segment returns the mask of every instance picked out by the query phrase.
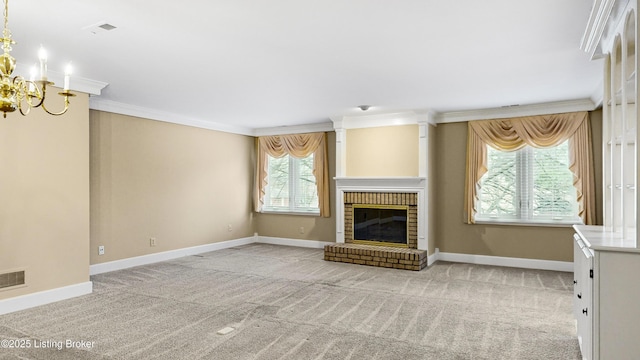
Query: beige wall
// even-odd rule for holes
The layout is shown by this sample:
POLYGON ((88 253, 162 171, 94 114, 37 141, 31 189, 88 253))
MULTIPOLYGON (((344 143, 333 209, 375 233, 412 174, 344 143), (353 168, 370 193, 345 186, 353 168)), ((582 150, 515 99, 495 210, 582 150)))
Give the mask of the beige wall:
MULTIPOLYGON (((538 227, 495 225, 470 225, 463 223, 463 203, 466 160, 466 148, 467 122, 439 124, 436 129, 436 150, 437 154, 435 182, 437 187, 436 204, 436 245, 441 252, 552 260, 563 261, 572 261, 572 238, 573 230, 569 227, 538 227)), ((594 137, 594 157, 598 158, 601 145, 601 116, 595 113, 592 120, 592 126, 594 137)), ((595 179, 601 178, 601 161, 596 167, 595 179)), ((595 206, 601 209, 601 201, 595 206)), ((596 185, 597 189, 601 193, 601 186, 596 185)), ((600 194, 596 199, 601 199, 600 194)))
POLYGON ((316 216, 255 213, 256 232, 261 236, 277 237, 284 238, 306 240, 313 240, 335 242, 336 235, 335 200, 335 182, 333 178, 335 177, 335 155, 336 141, 335 132, 328 132, 327 140, 329 163, 330 189, 331 217, 327 218, 316 216), (300 227, 304 227, 304 233, 300 234, 300 227))
POLYGON ((254 143, 252 137, 225 133, 97 111, 90 111, 91 170, 91 263, 94 264, 159 252, 252 236, 254 231, 251 207, 252 168, 254 143), (97 256, 98 245, 105 245, 105 255, 97 256), (157 246, 150 247, 150 237, 156 237, 157 246), (232 231, 227 231, 230 223, 232 231))
MULTIPOLYGON (((88 96, 82 93, 72 99, 70 108, 66 114, 58 117, 46 115, 42 109, 35 109, 26 117, 14 113, 8 114, 6 119, 0 118, 0 213, 0 273, 26 269, 26 287, 0 290, 0 300, 89 281, 89 123, 88 96)), ((56 96, 50 100, 50 107, 56 112, 62 105, 61 100, 56 96)))
POLYGON ((592 135, 594 142, 594 146, 593 150, 595 179, 596 197, 596 223, 602 226, 603 222, 603 158, 602 135, 602 125, 603 117, 602 110, 599 109, 594 111, 590 112, 590 116, 592 135))
POLYGON ((436 144, 436 137, 437 127, 429 124, 428 129, 428 182, 427 186, 428 198, 427 211, 428 235, 428 255, 432 255, 435 252, 437 235, 436 230, 436 199, 437 191, 436 176, 437 166, 436 168, 438 154, 436 144))
POLYGON ((346 175, 355 177, 362 176, 418 176, 419 170, 418 158, 419 152, 419 125, 404 125, 398 126, 379 127, 358 129, 350 129, 346 131, 346 175))

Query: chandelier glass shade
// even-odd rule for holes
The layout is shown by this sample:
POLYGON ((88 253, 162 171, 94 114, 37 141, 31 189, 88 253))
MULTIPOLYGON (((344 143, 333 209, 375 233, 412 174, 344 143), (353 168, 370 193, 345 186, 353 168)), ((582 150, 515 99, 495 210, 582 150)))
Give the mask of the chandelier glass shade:
POLYGON ((69 78, 71 71, 70 65, 65 71, 64 84, 63 91, 57 93, 64 97, 64 107, 61 111, 53 112, 48 109, 45 104, 45 100, 47 93, 47 88, 55 84, 47 79, 47 58, 46 53, 43 48, 40 49, 39 56, 40 66, 39 77, 36 81, 37 71, 35 67, 31 70, 30 79, 28 80, 21 76, 12 76, 16 66, 16 60, 10 54, 12 47, 15 43, 12 39, 11 31, 8 28, 8 0, 4 0, 4 27, 1 38, 3 53, 0 57, 0 111, 2 111, 5 118, 9 112, 13 112, 17 110, 23 115, 27 115, 32 108, 42 107, 44 111, 51 115, 62 115, 69 109, 69 98, 76 95, 69 91, 69 78))

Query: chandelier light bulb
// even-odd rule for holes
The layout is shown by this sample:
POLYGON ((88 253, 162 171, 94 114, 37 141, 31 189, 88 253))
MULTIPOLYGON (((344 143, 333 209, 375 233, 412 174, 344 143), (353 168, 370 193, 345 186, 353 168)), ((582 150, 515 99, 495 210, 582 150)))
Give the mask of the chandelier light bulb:
POLYGON ((45 49, 41 46, 38 52, 38 57, 40 61, 40 74, 41 80, 46 81, 47 79, 47 53, 45 49))
POLYGON ((69 90, 69 82, 70 76, 72 72, 72 67, 70 62, 66 67, 65 69, 64 82, 64 90, 65 92, 69 90))

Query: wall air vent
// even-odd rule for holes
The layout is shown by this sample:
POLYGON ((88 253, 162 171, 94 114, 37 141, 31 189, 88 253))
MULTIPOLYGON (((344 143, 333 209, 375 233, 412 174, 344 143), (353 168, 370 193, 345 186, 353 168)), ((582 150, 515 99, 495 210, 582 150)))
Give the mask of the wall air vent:
POLYGON ((4 273, 0 273, 0 289, 2 289, 25 284, 25 273, 24 269, 19 271, 4 273))

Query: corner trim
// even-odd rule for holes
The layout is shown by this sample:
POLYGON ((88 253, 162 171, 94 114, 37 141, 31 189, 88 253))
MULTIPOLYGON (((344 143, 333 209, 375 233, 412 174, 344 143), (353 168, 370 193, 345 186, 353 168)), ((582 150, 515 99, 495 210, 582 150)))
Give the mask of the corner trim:
POLYGON ((2 300, 0 300, 0 315, 6 314, 31 308, 84 295, 92 293, 92 282, 90 281, 85 282, 29 294, 14 297, 2 300))
POLYGON ((258 243, 270 244, 279 245, 300 247, 309 248, 323 249, 325 245, 330 244, 335 244, 335 242, 329 242, 313 240, 309 240, 286 238, 271 237, 261 236, 257 236, 255 242, 258 243))
POLYGON ((437 260, 440 261, 459 262, 464 263, 510 267, 533 269, 558 271, 567 272, 573 272, 573 262, 567 262, 535 259, 517 258, 479 255, 452 253, 446 253, 440 252, 436 248, 437 260))
POLYGON ((90 275, 95 275, 129 268, 138 266, 145 265, 178 258, 193 255, 219 250, 242 245, 250 244, 255 242, 255 237, 249 237, 232 240, 219 242, 174 250, 139 256, 92 265, 90 267, 90 275))
POLYGON ((440 253, 438 248, 436 248, 434 253, 430 255, 428 255, 427 260, 427 267, 428 267, 437 262, 440 253))

